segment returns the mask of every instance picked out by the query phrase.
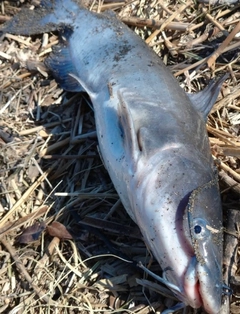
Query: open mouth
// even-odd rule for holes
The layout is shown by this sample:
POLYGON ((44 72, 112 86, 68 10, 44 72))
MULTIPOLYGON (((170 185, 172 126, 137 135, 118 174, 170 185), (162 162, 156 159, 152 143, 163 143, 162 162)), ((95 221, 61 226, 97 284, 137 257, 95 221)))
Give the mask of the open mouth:
POLYGON ((197 261, 196 257, 193 257, 186 273, 184 281, 184 289, 187 303, 194 308, 198 308, 202 307, 210 314, 215 314, 219 312, 221 307, 222 294, 223 286, 221 281, 221 277, 218 272, 210 271, 206 264, 202 265, 197 261))
POLYGON ((200 290, 200 284, 198 278, 197 280, 193 282, 191 281, 185 281, 184 289, 187 297, 187 302, 191 307, 196 308, 201 308, 199 307, 203 306, 203 302, 200 290))

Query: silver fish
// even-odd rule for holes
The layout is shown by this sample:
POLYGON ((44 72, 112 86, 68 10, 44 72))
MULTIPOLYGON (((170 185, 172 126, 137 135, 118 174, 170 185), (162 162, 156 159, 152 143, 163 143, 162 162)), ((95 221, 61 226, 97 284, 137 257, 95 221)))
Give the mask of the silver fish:
POLYGON ((147 245, 159 263, 164 273, 164 282, 184 304, 196 308, 202 307, 211 314, 220 312, 222 296, 225 288, 222 278, 222 210, 216 172, 211 155, 205 124, 207 116, 217 97, 222 82, 212 84, 201 93, 189 97, 181 88, 177 81, 155 53, 132 31, 119 20, 113 13, 97 14, 89 11, 82 7, 79 0, 44 0, 38 9, 33 11, 23 10, 3 27, 2 32, 29 35, 58 30, 61 42, 46 61, 47 66, 64 89, 70 91, 86 91, 90 96, 94 109, 99 144, 104 163, 126 210, 139 227, 147 245))

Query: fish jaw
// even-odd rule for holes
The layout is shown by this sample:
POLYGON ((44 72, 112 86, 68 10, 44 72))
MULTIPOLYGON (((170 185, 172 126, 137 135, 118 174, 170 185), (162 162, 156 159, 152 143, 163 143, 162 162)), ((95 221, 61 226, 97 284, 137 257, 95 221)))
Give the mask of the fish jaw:
POLYGON ((143 165, 139 161, 134 178, 135 182, 132 182, 131 190, 135 189, 134 195, 138 195, 138 199, 131 199, 131 206, 134 210, 134 219, 139 226, 147 245, 157 260, 165 274, 167 281, 177 287, 176 291, 171 289, 181 301, 194 308, 204 307, 209 314, 217 314, 221 308, 222 288, 222 238, 221 215, 221 205, 219 192, 213 169, 205 164, 202 168, 190 163, 189 160, 182 162, 183 158, 179 161, 177 158, 169 159, 169 151, 167 159, 163 160, 166 156, 162 151, 158 165, 154 165, 154 161, 149 161, 143 165), (194 208, 189 219, 188 207, 191 196, 193 190, 211 181, 215 182, 194 197, 194 208), (197 233, 201 223, 206 233, 202 235, 193 235, 190 229, 195 227, 197 233), (168 182, 170 177, 174 177, 174 182, 168 182), (174 174, 171 174, 171 165, 173 165, 174 174), (188 222, 192 218, 192 225, 188 222))
POLYGON ((199 264, 198 263, 197 270, 200 284, 199 291, 202 298, 203 304, 204 309, 210 314, 215 314, 219 312, 220 312, 221 307, 222 303, 222 297, 223 291, 221 279, 220 281, 219 278, 222 278, 222 270, 216 269, 209 269, 204 267, 199 264), (211 276, 208 275, 210 274, 211 276))
POLYGON ((220 269, 211 269, 197 262, 196 257, 193 257, 185 275, 184 286, 184 291, 186 295, 185 299, 185 303, 189 305, 194 308, 198 308, 202 306, 209 314, 215 314, 219 312, 221 307, 222 299, 222 283, 219 279, 222 275, 220 269))
POLYGON ((186 299, 193 308, 197 308, 201 307, 203 303, 199 288, 199 278, 198 278, 196 269, 197 265, 197 261, 195 256, 191 258, 191 259, 184 277, 184 290, 186 294, 186 299))

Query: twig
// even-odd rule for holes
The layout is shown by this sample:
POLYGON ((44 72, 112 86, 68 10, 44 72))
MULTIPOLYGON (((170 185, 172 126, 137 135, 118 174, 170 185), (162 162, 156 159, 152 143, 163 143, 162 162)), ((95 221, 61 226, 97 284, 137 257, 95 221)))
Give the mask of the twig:
POLYGON ((66 197, 66 196, 71 197, 77 197, 81 199, 88 199, 105 198, 110 198, 117 199, 119 198, 118 194, 108 193, 90 193, 72 192, 73 193, 65 192, 58 192, 54 194, 55 196, 66 197))
POLYGON ((217 21, 208 13, 207 12, 206 14, 207 10, 204 6, 202 9, 202 10, 208 20, 214 24, 219 30, 224 31, 225 31, 224 27, 217 21))
POLYGON ((45 155, 41 158, 46 159, 58 159, 71 160, 86 159, 95 158, 99 158, 99 156, 97 155, 59 155, 55 154, 57 155, 45 155))
MULTIPOLYGON (((153 19, 146 19, 135 17, 124 17, 120 19, 125 23, 125 24, 138 27, 148 27, 153 29, 157 29, 161 27, 163 25, 164 21, 157 20, 153 19)), ((186 31, 190 26, 192 26, 194 25, 189 23, 175 22, 170 22, 164 27, 167 29, 182 31, 186 31)))
POLYGON ((227 37, 220 45, 217 49, 209 58, 207 62, 209 68, 213 68, 213 64, 214 65, 217 58, 223 53, 225 49, 235 36, 236 34, 240 32, 240 22, 239 22, 232 31, 227 37))
POLYGON ((63 119, 65 120, 50 123, 44 124, 40 126, 39 126, 29 129, 24 130, 19 132, 18 134, 21 136, 29 135, 40 131, 44 129, 55 127, 55 126, 60 125, 64 123, 69 122, 73 119, 71 118, 67 118, 69 119, 63 119))
POLYGON ((10 20, 11 18, 11 17, 3 15, 0 15, 0 23, 4 23, 10 20))
POLYGON ((182 12, 190 5, 190 1, 185 4, 184 4, 170 16, 163 22, 159 29, 157 29, 144 41, 148 44, 160 33, 166 28, 166 26, 170 23, 182 12))
MULTIPOLYGON (((176 77, 182 74, 186 71, 188 71, 202 65, 207 62, 207 61, 209 57, 206 57, 201 60, 193 64, 189 65, 188 65, 183 69, 179 70, 178 72, 174 73, 174 77, 175 75, 176 77)), ((226 53, 225 52, 233 50, 239 47, 240 47, 240 41, 235 43, 234 43, 228 47, 226 47, 222 52, 222 53, 226 53)))
POLYGON ((27 222, 31 220, 36 219, 40 217, 44 214, 45 214, 49 207, 45 205, 46 206, 43 206, 36 211, 28 214, 27 216, 20 218, 16 221, 12 222, 8 222, 1 228, 0 229, 0 236, 6 235, 7 234, 18 228, 27 222))
POLYGON ((56 248, 59 244, 60 243, 60 239, 56 237, 54 237, 48 246, 47 251, 43 256, 38 262, 35 268, 34 269, 34 273, 37 274, 39 273, 41 269, 45 267, 46 264, 49 259, 50 256, 52 256, 56 248))
POLYGON ((101 6, 101 12, 103 12, 107 10, 112 10, 120 8, 125 4, 125 1, 123 0, 120 2, 119 0, 119 2, 104 4, 101 6))
POLYGON ((9 39, 12 39, 16 41, 29 47, 29 48, 32 47, 32 43, 28 43, 30 42, 28 40, 24 40, 22 39, 18 36, 10 34, 6 34, 5 37, 9 39))
POLYGON ((24 73, 20 75, 9 80, 1 86, 0 85, 0 90, 3 90, 8 87, 14 82, 12 81, 19 81, 23 79, 32 75, 30 72, 25 72, 27 73, 24 73))
MULTIPOLYGON (((239 195, 240 195, 240 184, 233 179, 223 170, 222 170, 220 171, 219 172, 219 176, 224 183, 228 186, 228 190, 227 188, 228 191, 229 189, 233 191, 239 195)), ((223 190, 225 191, 222 191, 222 193, 223 193, 227 190, 223 190)))
POLYGON ((0 111, 0 115, 2 115, 4 111, 8 108, 14 99, 24 90, 30 86, 33 82, 31 81, 30 83, 26 85, 22 88, 17 91, 12 97, 3 107, 0 111))
POLYGON ((36 189, 45 179, 50 172, 54 169, 57 164, 58 166, 58 162, 56 162, 36 180, 22 196, 13 206, 1 220, 0 227, 0 228, 4 228, 3 227, 6 222, 13 214, 27 199, 36 189))
POLYGON ((59 148, 64 146, 68 144, 70 141, 70 137, 69 137, 65 139, 51 145, 50 145, 46 148, 40 151, 39 155, 41 156, 39 157, 42 157, 47 154, 48 154, 53 150, 59 149, 59 148))
POLYGON ((233 100, 237 99, 240 95, 240 90, 238 86, 236 86, 232 91, 231 89, 231 93, 220 100, 216 103, 211 111, 211 113, 213 113, 219 110, 228 104, 233 102, 233 100))
POLYGON ((33 283, 33 280, 29 274, 27 270, 24 266, 12 245, 11 246, 10 242, 5 238, 0 239, 0 240, 5 247, 8 251, 15 262, 16 266, 21 274, 28 282, 33 289, 34 291, 39 297, 42 300, 46 303, 50 305, 56 305, 56 301, 55 303, 51 298, 48 297, 46 293, 41 290, 37 285, 33 283))
POLYGON ((213 159, 217 161, 216 162, 223 170, 227 172, 238 182, 240 182, 240 175, 238 173, 228 166, 223 162, 218 159, 214 156, 213 155, 213 159))

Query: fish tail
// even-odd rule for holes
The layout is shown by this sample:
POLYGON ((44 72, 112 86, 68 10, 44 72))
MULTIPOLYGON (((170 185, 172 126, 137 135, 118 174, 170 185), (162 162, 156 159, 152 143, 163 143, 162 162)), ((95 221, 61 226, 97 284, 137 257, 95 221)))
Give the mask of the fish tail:
POLYGON ((81 5, 81 1, 75 0, 42 0, 40 6, 34 10, 30 10, 26 8, 24 8, 8 22, 4 24, 3 28, 0 31, 0 35, 7 33, 18 35, 23 35, 28 36, 58 30, 67 25, 69 26, 73 25, 76 18, 78 14, 79 10, 83 10, 83 7, 81 5))
POLYGON ((42 0, 39 6, 32 10, 24 8, 8 22, 4 24, 4 26, 0 31, 0 36, 6 33, 29 36, 37 34, 47 33, 53 31, 59 31, 59 44, 53 47, 53 50, 49 57, 45 60, 45 64, 52 73, 61 87, 68 91, 76 92, 85 90, 84 89, 75 77, 79 77, 70 53, 69 40, 74 30, 75 22, 81 13, 85 14, 85 11, 88 12, 82 5, 81 0, 42 0))

